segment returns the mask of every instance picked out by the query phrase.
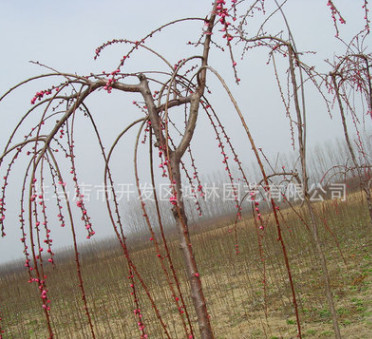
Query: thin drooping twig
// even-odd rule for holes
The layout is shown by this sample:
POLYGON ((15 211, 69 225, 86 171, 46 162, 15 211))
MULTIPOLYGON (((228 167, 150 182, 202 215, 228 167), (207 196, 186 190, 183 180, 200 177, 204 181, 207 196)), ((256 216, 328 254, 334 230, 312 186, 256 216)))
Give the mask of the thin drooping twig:
POLYGON ((345 141, 353 163, 354 167, 357 171, 360 182, 360 186, 365 195, 367 203, 367 206, 370 218, 370 223, 372 226, 372 199, 369 185, 367 180, 357 159, 350 137, 346 120, 344 103, 347 101, 347 89, 341 88, 350 84, 347 83, 355 81, 352 76, 348 80, 348 68, 350 64, 358 68, 357 72, 361 78, 366 71, 365 80, 368 84, 365 87, 358 85, 359 90, 363 93, 365 93, 369 111, 372 112, 372 90, 369 68, 370 68, 369 59, 365 54, 352 54, 344 57, 340 61, 335 67, 334 71, 330 73, 334 91, 336 98, 342 123, 345 141), (361 71, 358 61, 361 60, 367 64, 361 71))
MULTIPOLYGON (((282 233, 280 222, 278 216, 278 211, 279 207, 275 203, 274 199, 270 196, 270 202, 272 209, 277 230, 278 238, 280 242, 287 271, 292 295, 292 299, 294 307, 297 324, 298 335, 301 339, 302 336, 300 319, 298 309, 297 299, 288 256, 282 233)), ((252 135, 236 101, 226 83, 219 73, 211 67, 208 67, 216 76, 224 88, 233 104, 236 111, 240 119, 245 130, 258 164, 264 180, 265 186, 265 190, 270 190, 269 182, 267 176, 266 172, 263 165, 252 135)))

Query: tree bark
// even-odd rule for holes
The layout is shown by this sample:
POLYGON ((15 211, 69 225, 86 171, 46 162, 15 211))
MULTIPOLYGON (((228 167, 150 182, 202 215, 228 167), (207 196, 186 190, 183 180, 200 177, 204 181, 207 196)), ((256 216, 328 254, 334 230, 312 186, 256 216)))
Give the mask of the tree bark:
POLYGON ((202 284, 194 255, 189 233, 187 217, 185 213, 181 187, 180 163, 174 155, 171 159, 171 163, 173 180, 175 183, 175 190, 177 198, 177 205, 174 206, 173 213, 176 220, 180 243, 180 248, 182 252, 191 291, 191 296, 196 313, 201 339, 213 339, 214 336, 210 321, 205 298, 203 293, 202 284))

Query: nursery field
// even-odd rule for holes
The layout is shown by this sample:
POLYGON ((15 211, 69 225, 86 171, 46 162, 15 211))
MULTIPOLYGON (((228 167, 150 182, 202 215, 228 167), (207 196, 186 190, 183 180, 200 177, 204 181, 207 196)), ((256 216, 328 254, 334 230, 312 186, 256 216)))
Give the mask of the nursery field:
MULTIPOLYGON (((290 287, 281 247, 271 215, 264 215, 267 225, 264 232, 259 233, 250 217, 246 217, 236 226, 216 223, 215 227, 206 231, 192 231, 193 245, 198 262, 211 322, 217 338, 239 339, 248 338, 296 338, 297 326, 290 287), (235 253, 236 238, 238 240, 239 254, 235 253)), ((316 204, 320 233, 327 259, 331 283, 343 338, 371 339, 372 327, 372 230, 361 194, 348 195, 346 202, 333 200, 316 204)), ((118 247, 114 242, 111 248, 104 246, 84 251, 81 262, 86 295, 94 329, 97 338, 140 338, 128 273, 127 261, 118 247)), ((281 209, 282 230, 294 282, 301 324, 302 336, 308 338, 334 338, 331 315, 327 305, 319 262, 315 253, 311 235, 308 228, 305 208, 296 207, 298 215, 289 209, 281 209)), ((39 294, 34 284, 27 283, 27 271, 17 269, 11 270, 8 265, 0 270, 0 304, 2 315, 1 325, 4 339, 47 338, 48 334, 39 294)), ((56 268, 45 268, 48 279, 48 296, 51 301, 50 320, 56 338, 90 338, 91 334, 85 314, 73 257, 61 260, 56 253, 56 268)), ((171 338, 185 338, 184 326, 161 268, 160 261, 150 242, 145 239, 142 243, 132 244, 131 255, 164 322, 171 338)), ((136 280, 136 292, 141 308, 142 320, 149 338, 167 338, 144 288, 136 280)), ((196 338, 198 333, 196 320, 182 263, 181 252, 175 239, 169 242, 174 266, 179 273, 181 287, 196 338)))

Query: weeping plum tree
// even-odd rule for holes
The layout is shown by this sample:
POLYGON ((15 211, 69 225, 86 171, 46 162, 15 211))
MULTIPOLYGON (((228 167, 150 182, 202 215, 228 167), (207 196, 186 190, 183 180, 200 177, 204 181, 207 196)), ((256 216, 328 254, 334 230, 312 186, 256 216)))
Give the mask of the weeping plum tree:
POLYGON ((345 54, 336 58, 334 63, 330 63, 333 68, 329 75, 328 86, 331 92, 334 93, 334 100, 340 114, 345 140, 351 161, 351 165, 346 165, 345 171, 356 171, 358 177, 360 182, 360 188, 364 193, 366 200, 370 218, 372 225, 372 201, 370 189, 370 160, 367 155, 366 148, 361 135, 361 128, 366 125, 366 121, 371 117, 372 97, 371 70, 371 54, 366 52, 366 48, 364 47, 365 35, 363 31, 353 38, 349 44, 344 43, 347 46, 345 54), (354 132, 356 136, 355 141, 350 133, 350 129, 347 122, 347 114, 351 119, 354 132))
MULTIPOLYGON (((275 2, 276 6, 254 35, 246 28, 252 17, 265 10, 264 1, 233 1, 216 0, 206 18, 185 18, 165 24, 138 41, 120 39, 109 41, 96 49, 96 59, 109 46, 117 44, 129 46, 128 51, 121 59, 114 71, 84 76, 56 71, 48 67, 49 73, 28 79, 12 88, 0 98, 2 100, 25 84, 43 79, 53 79, 55 85, 43 90, 39 90, 31 100, 31 107, 22 118, 10 136, 0 159, 1 169, 4 173, 0 203, 1 236, 5 237, 7 187, 14 165, 22 155, 28 161, 22 183, 19 219, 24 247, 25 263, 29 276, 29 282, 37 285, 50 339, 54 337, 51 321, 51 301, 48 295, 48 278, 45 272, 45 265, 54 265, 53 241, 43 184, 49 180, 57 196, 55 210, 61 227, 69 227, 72 235, 77 274, 87 321, 92 338, 97 337, 85 291, 76 228, 83 224, 87 232, 87 238, 91 238, 95 233, 76 164, 75 142, 78 131, 76 121, 81 114, 87 117, 96 136, 104 162, 104 175, 107 211, 114 231, 126 259, 135 314, 141 339, 149 336, 141 311, 141 301, 138 290, 143 289, 167 338, 171 338, 171 334, 152 293, 146 284, 127 245, 125 218, 121 215, 110 162, 119 143, 129 130, 139 127, 134 144, 134 169, 141 206, 150 234, 151 239, 187 338, 214 338, 201 278, 190 235, 182 188, 184 179, 190 183, 196 202, 196 208, 200 213, 200 206, 197 200, 204 195, 194 157, 190 147, 200 110, 206 115, 216 136, 225 168, 232 186, 236 181, 231 170, 233 165, 226 154, 231 153, 243 181, 249 186, 249 180, 218 114, 218 109, 210 104, 207 75, 218 79, 233 103, 262 174, 262 189, 270 193, 269 178, 277 173, 268 173, 244 116, 223 78, 209 63, 211 47, 228 52, 235 81, 239 83, 236 58, 240 45, 243 59, 254 48, 267 48, 287 115, 290 119, 293 135, 297 134, 301 171, 301 180, 312 224, 312 231, 323 273, 329 305, 332 312, 336 337, 340 337, 323 249, 320 244, 315 214, 310 202, 306 158, 306 124, 304 84, 305 76, 317 85, 312 68, 302 63, 283 11, 284 3, 275 2), (126 93, 140 96, 141 100, 132 102, 142 112, 142 117, 128 125, 118 136, 107 152, 93 113, 88 106, 88 98, 99 91, 126 93), (154 170, 154 152, 160 162, 161 175, 169 180, 169 205, 173 212, 198 327, 199 335, 193 327, 192 316, 186 305, 185 296, 181 289, 179 273, 174 266, 162 220, 154 170), (180 60, 174 65, 164 56, 148 46, 147 42, 162 31, 189 21, 203 24, 203 30, 199 40, 188 43, 195 46, 200 52, 180 60), (138 149, 141 135, 149 146, 149 167, 160 234, 155 232, 154 223, 149 217, 142 193, 138 164, 138 149), (155 72, 142 70, 126 72, 126 64, 142 51, 149 52, 164 63, 167 69, 155 72), (287 101, 275 65, 276 55, 287 58, 287 101), (282 15, 288 37, 282 32, 270 34, 266 31, 267 20, 276 15, 282 15), (32 117, 35 124, 23 140, 17 140, 21 129, 32 117), (75 203, 68 199, 67 178, 71 178, 75 192, 75 203), (66 172, 60 163, 60 153, 69 161, 70 169, 66 172), (186 156, 191 166, 187 167, 186 156), (297 124, 297 132, 292 128, 297 124), (80 215, 76 219, 76 209, 80 215)), ((288 277, 297 324, 298 338, 302 336, 295 285, 292 277, 290 261, 282 234, 278 207, 272 197, 270 203, 288 277)), ((250 194, 258 232, 263 236, 268 226, 260 212, 260 205, 254 193, 250 194)), ((336 29, 344 20, 332 1, 328 1, 336 29)), ((237 192, 232 190, 239 219, 241 211, 237 192)), ((236 254, 240 253, 236 242, 236 254)), ((369 71, 368 64, 362 69, 369 71)))

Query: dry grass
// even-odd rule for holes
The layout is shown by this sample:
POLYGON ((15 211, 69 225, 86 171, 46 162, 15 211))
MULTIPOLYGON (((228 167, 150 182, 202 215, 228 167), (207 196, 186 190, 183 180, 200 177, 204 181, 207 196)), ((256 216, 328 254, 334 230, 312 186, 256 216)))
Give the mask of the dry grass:
MULTIPOLYGON (((259 254, 257 236, 252 221, 248 218, 238 225, 238 236, 241 254, 234 255, 234 236, 224 227, 193 234, 193 241, 216 338, 295 338, 297 331, 286 270, 274 226, 269 225, 263 241, 266 281, 263 285, 263 264, 259 254)), ((325 246, 342 334, 346 338, 369 339, 372 332, 372 232, 368 223, 367 214, 358 195, 353 195, 344 203, 329 202, 323 206, 317 205, 319 215, 323 211, 327 221, 327 228, 321 223, 321 235, 325 246)), ((97 338, 135 338, 139 336, 133 312, 133 304, 130 293, 126 261, 119 251, 99 252, 83 261, 83 274, 97 338)), ((291 210, 283 210, 283 232, 288 251, 298 299, 300 303, 300 314, 304 338, 333 338, 332 325, 324 294, 319 265, 312 247, 310 234, 291 210)), ((43 338, 48 337, 36 287, 28 283, 25 272, 14 272, 0 275, 0 298, 3 317, 4 338, 43 338)), ((52 307, 51 314, 53 327, 57 338, 90 338, 90 333, 84 313, 73 261, 64 261, 52 272, 47 273, 52 307)), ((172 338, 185 338, 183 327, 167 283, 160 269, 159 261, 153 249, 146 247, 132 253, 135 263, 142 274, 160 311, 172 338)), ((141 308, 148 333, 153 338, 165 338, 158 321, 145 294, 137 282, 141 308)), ((180 275, 181 285, 184 295, 188 296, 188 288, 177 243, 173 240, 170 244, 175 266, 180 275)), ((196 334, 197 326, 191 304, 191 298, 186 299, 196 334)), ((305 219, 306 214, 299 208, 305 219)))

